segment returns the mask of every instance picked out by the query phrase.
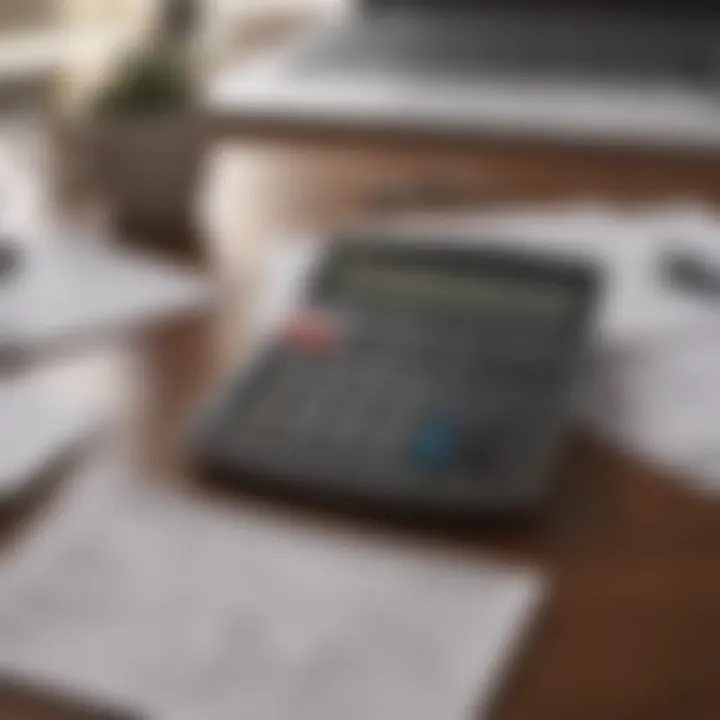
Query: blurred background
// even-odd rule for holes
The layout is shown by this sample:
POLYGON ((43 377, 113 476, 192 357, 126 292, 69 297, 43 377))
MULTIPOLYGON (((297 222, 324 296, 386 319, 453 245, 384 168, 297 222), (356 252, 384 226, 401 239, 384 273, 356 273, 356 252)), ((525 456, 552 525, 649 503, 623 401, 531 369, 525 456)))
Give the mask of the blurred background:
MULTIPOLYGON (((443 3, 330 0, 0 0, 0 703, 0 719, 115 718, 114 712, 81 707, 70 689, 88 678, 106 690, 126 681, 85 633, 87 653, 71 651, 80 624, 46 625, 53 612, 94 602, 114 557, 138 584, 118 580, 105 608, 132 608, 146 586, 158 625, 170 618, 140 663, 115 626, 110 636, 129 667, 170 668, 147 692, 173 718, 251 717, 212 691, 241 660, 222 649, 227 627, 215 627, 250 584, 266 631, 294 658, 308 626, 332 646, 337 633, 377 661, 363 679, 383 700, 386 713, 344 714, 318 689, 334 662, 309 679, 318 719, 419 720, 615 718, 703 720, 720 715, 720 696, 714 671, 720 658, 720 505, 720 341, 717 306, 720 295, 720 74, 718 13, 678 3, 636 4, 625 13, 618 3, 587 3, 580 9, 560 3, 474 4, 456 3, 446 17, 443 3), (316 257, 337 247, 347 233, 385 242, 398 234, 442 250, 450 240, 593 262, 604 291, 585 327, 589 343, 565 440, 550 473, 558 490, 531 523, 478 520, 430 528, 302 507, 277 498, 269 502, 272 522, 257 521, 256 504, 268 511, 268 499, 210 494, 197 469, 188 431, 210 397, 230 398, 223 385, 241 374, 298 302, 316 257), (75 516, 85 489, 103 486, 110 473, 84 471, 98 456, 121 466, 130 487, 152 488, 229 514, 224 517, 144 515, 111 496, 98 512, 75 516), (57 673, 60 694, 12 678, 13 661, 57 673), (398 535, 415 547, 421 560, 385 564, 384 549, 341 532, 360 527, 393 556, 398 535), (78 576, 64 570, 54 554, 75 544, 107 553, 80 552, 78 576), (23 574, 21 561, 34 538, 48 538, 38 571, 23 574), (437 671, 396 657, 394 642, 438 660, 437 671), (531 639, 513 674, 498 671, 519 639, 531 639), (320 532, 320 540, 294 547, 297 517, 320 532), (431 700, 458 712, 432 715, 421 688, 438 688, 431 700), (407 688, 403 662, 432 677, 407 688), (67 536, 44 524, 57 513, 67 519, 67 536), (365 615, 342 614, 370 597, 377 601, 365 615), (157 598, 178 592, 172 615, 157 598), (232 572, 258 583, 225 583, 232 572), (257 542, 258 553, 232 554, 257 542), (256 566, 272 568, 266 585, 256 566), (185 638, 184 613, 195 622, 185 638), (478 22, 480 6, 494 17, 478 22), (524 622, 537 616, 536 633, 524 622)), ((289 330, 311 344, 327 340, 327 324, 299 321, 289 330)), ((352 697, 352 653, 336 678, 340 701, 352 697)), ((251 650, 258 637, 254 620, 232 629, 251 650)), ((262 672, 256 686, 272 696, 275 687, 262 672)))

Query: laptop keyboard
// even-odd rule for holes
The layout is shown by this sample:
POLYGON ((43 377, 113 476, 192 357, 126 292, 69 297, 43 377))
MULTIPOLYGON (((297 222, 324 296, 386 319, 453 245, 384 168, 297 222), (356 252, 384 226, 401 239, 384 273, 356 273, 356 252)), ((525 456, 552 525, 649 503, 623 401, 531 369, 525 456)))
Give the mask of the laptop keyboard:
POLYGON ((605 25, 571 22, 553 24, 537 22, 496 23, 488 22, 467 24, 402 22, 396 18, 359 23, 329 35, 301 58, 297 70, 305 76, 379 76, 437 79, 461 79, 486 75, 571 77, 616 80, 643 80, 691 83, 720 81, 720 53, 716 53, 708 28, 679 28, 674 24, 648 28, 624 24, 605 25))

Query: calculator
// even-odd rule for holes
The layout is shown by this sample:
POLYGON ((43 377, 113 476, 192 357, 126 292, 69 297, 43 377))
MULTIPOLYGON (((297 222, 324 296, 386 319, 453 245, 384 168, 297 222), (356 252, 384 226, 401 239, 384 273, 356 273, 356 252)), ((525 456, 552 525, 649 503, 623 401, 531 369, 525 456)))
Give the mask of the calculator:
POLYGON ((523 513, 538 507, 552 486, 552 465, 567 423, 569 395, 591 324, 599 286, 598 269, 583 261, 505 249, 498 245, 448 246, 354 237, 333 242, 311 274, 302 301, 250 369, 243 372, 200 423, 194 450, 207 475, 236 485, 247 483, 311 498, 341 500, 404 512, 450 515, 523 513))

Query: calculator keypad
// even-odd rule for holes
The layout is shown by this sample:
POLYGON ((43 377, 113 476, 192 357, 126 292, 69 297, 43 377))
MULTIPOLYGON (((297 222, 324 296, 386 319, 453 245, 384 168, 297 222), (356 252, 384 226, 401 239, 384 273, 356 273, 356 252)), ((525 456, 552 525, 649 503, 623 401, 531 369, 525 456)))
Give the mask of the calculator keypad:
POLYGON ((521 399, 531 393, 535 384, 518 369, 508 372, 506 363, 493 365, 471 334, 452 327, 433 333, 410 322, 403 329, 388 323, 344 334, 342 342, 315 342, 316 329, 311 340, 293 330, 268 354, 241 401, 233 405, 231 422, 225 423, 226 439, 244 458, 263 466, 274 466, 330 480, 345 481, 349 472, 361 482, 491 483, 497 475, 522 406, 521 399))
POLYGON ((567 420, 566 399, 588 332, 599 288, 599 274, 588 263, 494 246, 470 247, 463 244, 387 242, 384 238, 355 237, 332 243, 313 268, 301 305, 256 362, 198 428, 197 441, 201 468, 218 479, 307 494, 378 504, 387 508, 445 514, 506 513, 533 509, 547 492, 548 472, 567 420))

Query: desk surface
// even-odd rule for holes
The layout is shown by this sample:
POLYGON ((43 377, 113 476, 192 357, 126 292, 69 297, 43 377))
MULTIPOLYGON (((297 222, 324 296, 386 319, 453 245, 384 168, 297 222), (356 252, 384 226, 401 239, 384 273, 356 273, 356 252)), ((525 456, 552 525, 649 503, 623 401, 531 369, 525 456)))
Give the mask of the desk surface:
MULTIPOLYGON (((538 525, 510 529, 436 530, 406 529, 408 533, 432 532, 438 543, 458 544, 467 549, 500 549, 520 557, 538 558, 547 563, 554 573, 556 591, 532 645, 499 700, 493 716, 496 720, 524 720, 568 718, 655 720, 717 718, 720 714, 720 693, 715 672, 720 658, 720 576, 717 572, 717 559, 720 555, 720 504, 689 493, 669 479, 582 436, 572 441, 561 469, 561 493, 553 511, 538 525)), ((156 387, 157 392, 142 412, 145 428, 152 424, 153 434, 137 432, 149 465, 184 469, 183 452, 164 439, 177 424, 180 412, 218 372, 223 363, 208 331, 217 328, 217 319, 195 318, 147 340, 143 362, 133 366, 133 374, 127 378, 128 388, 156 387)), ((48 706, 44 709, 17 693, 0 690, 0 716, 33 720, 86 717, 48 706)), ((236 333, 236 322, 220 323, 222 334, 236 333)), ((231 320, 233 302, 229 297, 221 310, 231 320)), ((261 502, 250 498, 237 498, 234 502, 261 502)), ((175 477, 193 480, 182 471, 175 477)))

